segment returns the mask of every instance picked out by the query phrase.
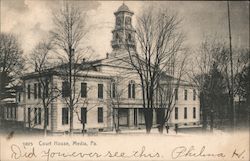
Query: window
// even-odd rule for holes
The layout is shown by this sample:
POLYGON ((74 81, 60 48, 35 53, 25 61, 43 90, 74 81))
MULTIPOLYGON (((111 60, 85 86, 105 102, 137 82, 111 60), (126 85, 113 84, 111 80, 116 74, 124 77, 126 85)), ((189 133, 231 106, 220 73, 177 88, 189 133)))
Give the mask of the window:
POLYGON ((34 121, 36 125, 37 123, 37 108, 34 108, 34 117, 35 115, 34 121))
POLYGON ((69 82, 65 81, 66 82, 62 82, 62 97, 69 97, 70 95, 70 86, 69 82))
POLYGON ((187 100, 187 90, 184 90, 184 100, 187 100))
POLYGON ((103 99, 103 84, 98 84, 98 98, 103 99))
POLYGON ((175 118, 177 121, 178 117, 178 107, 175 107, 175 118))
POLYGON ((130 83, 128 85, 128 98, 135 98, 135 85, 134 81, 130 81, 130 83))
POLYGON ((103 123, 103 108, 102 107, 98 107, 98 123, 103 123))
POLYGON ((48 98, 49 92, 49 84, 48 80, 46 80, 45 85, 45 98, 48 98))
POLYGON ((31 108, 28 108, 28 121, 30 124, 31 118, 31 108))
POLYGON ((45 112, 46 120, 45 120, 47 127, 49 124, 49 108, 45 108, 45 112))
POLYGON ((110 94, 111 98, 115 98, 116 96, 116 86, 115 82, 112 82, 111 87, 111 96, 110 94))
POLYGON ((12 116, 12 108, 11 107, 7 107, 7 118, 11 118, 12 116))
POLYGON ((34 110, 35 120, 34 118, 35 124, 41 124, 41 108, 35 108, 34 110))
POLYGON ((34 87, 34 99, 37 99, 37 84, 35 82, 34 87))
POLYGON ((86 98, 87 96, 87 83, 81 83, 81 96, 82 98, 86 98))
POLYGON ((134 111, 134 125, 137 126, 137 108, 135 108, 134 111))
POLYGON ((132 98, 135 98, 135 84, 133 82, 132 87, 132 98))
POLYGON ((18 101, 20 104, 21 100, 21 92, 18 92, 18 101))
POLYGON ((10 118, 13 118, 13 109, 14 108, 10 107, 10 118))
POLYGON ((87 123, 87 108, 83 107, 82 109, 81 107, 81 123, 87 123))
POLYGON ((175 89, 175 100, 178 100, 178 89, 175 89))
POLYGON ((193 107, 193 116, 194 120, 196 117, 196 109, 197 108, 193 107))
POLYGON ((41 108, 38 108, 38 124, 41 124, 41 108))
POLYGON ((16 118, 17 108, 15 107, 13 107, 13 118, 17 119, 16 118))
POLYGON ((41 83, 38 83, 38 98, 41 98, 41 83))
POLYGON ((187 119, 187 107, 185 107, 184 110, 184 119, 187 119))
POLYGON ((196 98, 196 90, 194 88, 193 93, 193 99, 195 102, 196 98))
POLYGON ((62 125, 64 125, 68 124, 69 116, 69 112, 68 108, 62 108, 62 125))
POLYGON ((28 99, 30 99, 30 88, 31 88, 29 84, 28 86, 28 90, 27 88, 28 92, 28 99))

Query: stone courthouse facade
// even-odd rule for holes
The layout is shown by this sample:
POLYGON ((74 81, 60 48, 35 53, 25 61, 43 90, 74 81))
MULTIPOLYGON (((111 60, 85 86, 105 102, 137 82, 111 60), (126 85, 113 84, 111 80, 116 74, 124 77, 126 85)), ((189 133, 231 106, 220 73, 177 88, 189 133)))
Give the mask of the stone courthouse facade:
MULTIPOLYGON (((73 129, 77 131, 82 129, 82 125, 80 119, 84 121, 86 130, 95 129, 101 131, 105 131, 114 129, 114 125, 119 123, 120 128, 129 129, 143 128, 145 123, 143 113, 142 98, 140 82, 136 73, 124 63, 121 59, 126 57, 128 53, 123 45, 128 45, 133 48, 136 48, 135 35, 135 30, 132 25, 133 12, 123 3, 114 14, 116 19, 115 27, 112 32, 113 36, 111 43, 113 49, 112 52, 107 54, 106 58, 93 61, 84 61, 92 68, 84 69, 79 73, 76 83, 76 92, 79 93, 79 100, 77 103, 77 107, 74 111, 73 129)), ((37 81, 37 72, 32 72, 23 76, 23 85, 24 89, 20 97, 19 108, 23 116, 23 120, 26 127, 42 129, 44 117, 48 118, 47 129, 52 132, 62 132, 69 131, 69 109, 64 99, 68 93, 62 93, 62 95, 53 100, 50 104, 47 109, 43 109, 40 96, 41 90, 39 89, 40 85, 37 81)), ((198 125, 200 121, 200 105, 196 90, 193 85, 185 81, 181 81, 176 97, 176 103, 171 115, 169 122, 170 125, 179 124, 179 126, 193 125, 198 125)), ((51 69, 51 72, 46 75, 51 81, 49 88, 55 87, 64 90, 64 82, 58 74, 51 69)), ((157 113, 154 111, 154 125, 157 125, 157 113)))

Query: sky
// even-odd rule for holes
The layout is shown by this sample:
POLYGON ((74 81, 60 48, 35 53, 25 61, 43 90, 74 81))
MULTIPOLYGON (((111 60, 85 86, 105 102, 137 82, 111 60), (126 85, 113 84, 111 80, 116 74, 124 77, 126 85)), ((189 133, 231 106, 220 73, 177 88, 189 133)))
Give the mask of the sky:
MULTIPOLYGON (((135 26, 135 18, 141 13, 143 9, 149 6, 166 8, 173 12, 177 13, 182 20, 180 28, 186 36, 185 42, 193 51, 197 49, 202 40, 208 36, 215 36, 224 39, 228 41, 227 1, 156 1, 152 2, 148 1, 124 1, 127 6, 135 13, 132 21, 135 26)), ((53 28, 52 11, 56 9, 62 5, 62 1, 58 0, 1 0, 1 32, 13 33, 17 35, 25 54, 28 55, 37 43, 42 40, 53 28)), ((100 57, 105 57, 106 53, 112 51, 111 44, 112 34, 111 32, 115 24, 115 19, 114 12, 122 5, 123 1, 84 1, 79 0, 74 1, 87 15, 87 19, 86 21, 89 26, 92 26, 84 43, 93 49, 96 56, 100 57)), ((231 15, 232 37, 233 48, 247 48, 249 45, 249 1, 234 1, 230 3, 231 15)))

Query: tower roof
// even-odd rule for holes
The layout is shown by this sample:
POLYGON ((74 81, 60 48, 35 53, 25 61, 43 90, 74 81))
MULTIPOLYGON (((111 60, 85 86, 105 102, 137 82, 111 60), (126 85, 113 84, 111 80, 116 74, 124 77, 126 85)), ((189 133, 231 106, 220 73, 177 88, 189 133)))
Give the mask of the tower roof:
POLYGON ((134 13, 131 11, 130 10, 126 4, 125 6, 124 2, 118 9, 116 12, 116 13, 121 12, 127 12, 134 13))

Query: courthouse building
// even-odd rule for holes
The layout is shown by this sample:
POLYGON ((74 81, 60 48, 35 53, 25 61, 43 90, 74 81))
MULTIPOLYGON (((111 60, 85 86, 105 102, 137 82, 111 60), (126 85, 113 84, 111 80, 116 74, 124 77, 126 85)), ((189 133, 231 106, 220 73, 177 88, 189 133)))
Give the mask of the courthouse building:
MULTIPOLYGON (((73 126, 74 130, 82 130, 81 120, 85 122, 85 127, 87 130, 92 129, 96 129, 100 131, 105 131, 114 129, 114 124, 118 123, 121 128, 135 129, 145 127, 145 122, 143 112, 142 98, 140 80, 135 72, 121 60, 127 57, 128 53, 123 46, 128 45, 132 48, 136 48, 135 35, 135 30, 132 25, 133 12, 123 3, 114 14, 116 19, 115 26, 112 32, 113 36, 111 43, 113 49, 111 53, 107 53, 106 58, 93 61, 83 60, 82 64, 84 64, 77 76, 76 86, 76 93, 79 93, 79 97, 74 114, 73 126)), ((43 76, 48 78, 51 82, 48 89, 56 88, 61 89, 62 94, 51 102, 47 109, 43 110, 40 85, 36 78, 40 76, 35 72, 29 73, 22 77, 23 81, 23 91, 18 96, 18 115, 19 121, 23 121, 26 127, 42 129, 44 122, 44 117, 47 117, 47 129, 53 132, 60 132, 69 131, 69 109, 65 99, 69 94, 65 89, 67 85, 56 70, 58 66, 47 70, 43 76)), ((177 123, 180 126, 194 126, 199 124, 200 120, 200 108, 199 99, 197 95, 197 91, 192 84, 186 81, 181 81, 180 85, 175 96, 176 102, 170 118, 168 124, 172 126, 177 123)), ((157 126, 157 110, 154 110, 154 114, 153 125, 157 126)))

